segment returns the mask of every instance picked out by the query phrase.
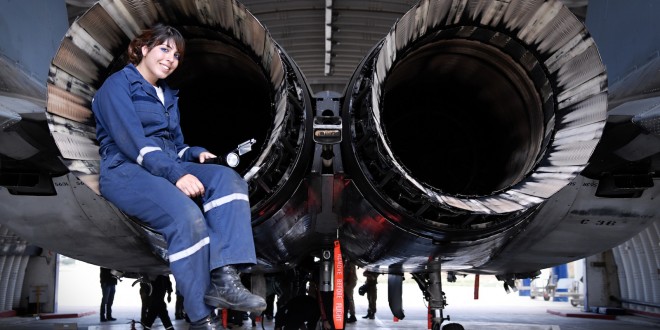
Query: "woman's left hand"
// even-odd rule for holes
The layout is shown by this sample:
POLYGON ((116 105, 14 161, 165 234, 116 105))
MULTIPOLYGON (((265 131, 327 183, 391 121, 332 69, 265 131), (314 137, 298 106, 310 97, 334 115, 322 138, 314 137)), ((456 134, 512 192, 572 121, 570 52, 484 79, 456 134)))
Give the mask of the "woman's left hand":
POLYGON ((202 152, 199 156, 199 162, 203 164, 205 161, 206 160, 212 158, 217 158, 217 156, 209 152, 205 151, 206 152, 202 152))

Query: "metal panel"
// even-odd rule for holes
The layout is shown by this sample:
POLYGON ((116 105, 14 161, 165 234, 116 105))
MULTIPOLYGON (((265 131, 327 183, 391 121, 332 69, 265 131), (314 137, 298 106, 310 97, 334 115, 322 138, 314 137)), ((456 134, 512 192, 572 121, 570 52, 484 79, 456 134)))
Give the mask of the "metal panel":
POLYGON ((660 306, 660 277, 657 276, 660 269, 660 223, 656 221, 644 231, 626 242, 613 249, 614 254, 617 267, 617 271, 621 289, 621 300, 624 302, 623 307, 631 310, 658 314, 660 310, 657 306, 660 306))

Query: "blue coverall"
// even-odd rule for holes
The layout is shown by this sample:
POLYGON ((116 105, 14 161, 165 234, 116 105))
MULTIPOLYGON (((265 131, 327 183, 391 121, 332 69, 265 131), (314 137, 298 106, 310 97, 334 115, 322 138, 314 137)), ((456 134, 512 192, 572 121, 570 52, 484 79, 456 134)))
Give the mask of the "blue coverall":
POLYGON ((92 108, 96 121, 96 133, 100 146, 101 163, 100 180, 100 191, 103 196, 128 215, 136 217, 163 235, 168 245, 170 269, 184 298, 185 309, 192 322, 206 317, 213 309, 204 303, 204 295, 210 283, 210 271, 221 266, 236 264, 256 264, 256 257, 252 233, 247 184, 234 170, 220 165, 194 163, 205 148, 186 146, 180 127, 177 91, 170 89, 163 79, 158 82, 164 93, 164 105, 158 97, 155 88, 143 78, 134 65, 129 64, 121 70, 111 75, 97 92, 92 102, 92 108), (192 174, 202 182, 206 191, 198 201, 202 207, 176 187, 175 182, 186 174, 192 174))

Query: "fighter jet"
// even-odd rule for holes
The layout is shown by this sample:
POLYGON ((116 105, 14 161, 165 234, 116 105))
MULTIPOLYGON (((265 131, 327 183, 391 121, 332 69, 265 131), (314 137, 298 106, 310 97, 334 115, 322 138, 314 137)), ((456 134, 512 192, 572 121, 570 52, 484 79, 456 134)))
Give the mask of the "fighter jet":
MULTIPOLYGON (((6 88, 0 92, 0 208, 2 224, 31 243, 80 260, 136 275, 168 272, 168 252, 162 236, 137 219, 127 216, 98 194, 99 159, 91 101, 104 79, 125 65, 127 43, 143 29, 160 21, 178 28, 187 40, 186 58, 167 82, 179 91, 183 130, 189 145, 202 145, 218 154, 238 156, 235 168, 249 184, 253 232, 259 263, 248 271, 255 276, 292 269, 311 256, 331 265, 334 246, 340 246, 341 256, 370 271, 389 275, 390 290, 400 289, 403 273, 411 273, 429 301, 435 330, 444 322, 440 272, 494 275, 509 286, 517 279, 536 277, 542 269, 583 258, 621 244, 660 218, 656 202, 660 144, 658 124, 656 60, 650 60, 608 87, 608 72, 596 42, 579 17, 560 1, 548 0, 433 0, 385 2, 401 10, 387 12, 393 19, 372 44, 363 45, 370 37, 350 42, 339 37, 350 25, 338 26, 348 16, 337 15, 344 5, 369 18, 369 6, 359 1, 309 2, 298 6, 320 7, 326 41, 308 45, 275 27, 282 12, 255 1, 102 0, 83 11, 66 30, 49 66, 47 81, 38 82, 3 57, 2 75, 6 88), (322 52, 324 62, 307 62, 304 52, 322 52), (359 49, 359 58, 338 56, 340 48, 359 49)), ((394 315, 402 319, 401 301, 391 297, 394 315)))

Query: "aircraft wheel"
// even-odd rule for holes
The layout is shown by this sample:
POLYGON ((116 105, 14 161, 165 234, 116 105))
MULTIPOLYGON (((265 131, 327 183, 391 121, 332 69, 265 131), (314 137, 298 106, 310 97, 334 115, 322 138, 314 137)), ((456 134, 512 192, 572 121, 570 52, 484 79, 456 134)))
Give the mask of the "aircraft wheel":
POLYGON ((442 330, 464 330, 464 327, 461 325, 457 323, 449 323, 442 327, 442 330))

